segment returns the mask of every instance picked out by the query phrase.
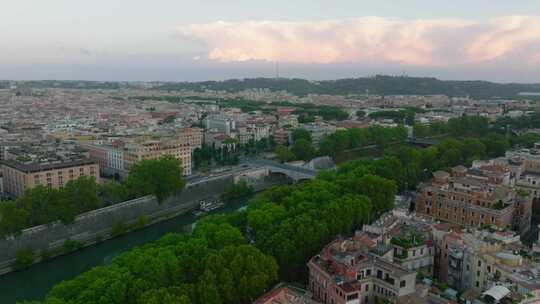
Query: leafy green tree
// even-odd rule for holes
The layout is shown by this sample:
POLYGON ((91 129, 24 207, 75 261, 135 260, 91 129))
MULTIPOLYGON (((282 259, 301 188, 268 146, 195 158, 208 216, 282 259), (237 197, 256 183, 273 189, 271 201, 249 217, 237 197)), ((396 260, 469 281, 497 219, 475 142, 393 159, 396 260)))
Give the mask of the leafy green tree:
POLYGON ((98 185, 96 182, 94 177, 90 176, 83 176, 75 180, 69 181, 62 190, 62 194, 67 201, 67 204, 72 205, 76 209, 77 213, 81 213, 100 208, 101 206, 101 202, 98 196, 98 185))
POLYGON ((280 145, 278 145, 275 150, 276 155, 279 161, 282 162, 287 162, 293 160, 295 156, 293 152, 288 149, 287 147, 280 145))
POLYGON ((53 202, 60 199, 59 190, 51 189, 42 185, 38 185, 35 187, 26 191, 24 195, 17 200, 17 204, 23 209, 28 211, 28 216, 29 220, 28 225, 35 226, 50 222, 56 219, 53 215, 54 210, 51 209, 53 202))
POLYGON ((210 248, 221 249, 229 245, 240 245, 245 243, 245 239, 241 232, 236 228, 228 224, 217 224, 210 222, 204 222, 198 225, 194 233, 196 237, 207 240, 207 243, 210 248))
POLYGON ((431 135, 430 128, 427 126, 421 123, 415 123, 413 126, 413 133, 414 137, 420 138, 424 138, 429 136, 431 135))
POLYGON ((29 222, 29 216, 28 211, 23 208, 19 207, 16 203, 12 201, 6 202, 0 202, 0 237, 2 237, 14 234, 20 234, 21 230, 27 227, 29 222))
POLYGON ((190 304, 192 303, 188 295, 183 293, 184 292, 180 289, 172 287, 173 288, 165 288, 153 289, 146 292, 138 299, 138 304, 190 304))
POLYGON ((397 192, 397 188, 394 181, 388 180, 372 174, 368 174, 363 176, 359 179, 357 188, 357 193, 364 195, 370 198, 371 202, 373 203, 374 209, 379 214, 385 211, 392 209, 394 206, 395 196, 397 192))
POLYGON ((160 203, 173 193, 183 190, 185 183, 182 176, 182 166, 181 161, 171 156, 166 156, 161 158, 152 160, 143 160, 136 163, 130 168, 129 174, 126 183, 130 193, 135 196, 141 196, 151 194, 155 195, 160 203))
POLYGON ((490 133, 485 137, 481 139, 482 143, 485 145, 488 156, 492 157, 496 157, 503 156, 507 150, 511 147, 510 143, 508 139, 502 135, 495 133, 490 133))
POLYGON ((119 183, 114 181, 108 181, 100 186, 100 191, 105 201, 105 202, 109 202, 113 204, 125 201, 129 199, 129 194, 126 187, 119 183))
POLYGON ((306 129, 300 128, 296 128, 298 129, 293 130, 292 135, 293 142, 295 142, 302 139, 307 141, 311 143, 312 141, 311 134, 306 129))
POLYGON ((307 161, 311 160, 315 155, 316 152, 311 143, 311 142, 305 139, 300 139, 295 141, 293 146, 292 146, 291 150, 294 155, 296 159, 307 161))
POLYGON ((533 147, 535 143, 540 142, 540 134, 536 133, 527 133, 522 135, 521 135, 515 140, 515 144, 528 148, 532 148, 533 147))
POLYGON ((485 146, 480 140, 476 139, 465 139, 463 142, 462 150, 462 154, 463 160, 466 164, 470 164, 473 160, 481 159, 485 158, 486 154, 486 148, 485 146))
POLYGON ((15 267, 18 269, 23 269, 29 267, 34 261, 34 253, 32 249, 28 248, 23 248, 16 251, 15 267))

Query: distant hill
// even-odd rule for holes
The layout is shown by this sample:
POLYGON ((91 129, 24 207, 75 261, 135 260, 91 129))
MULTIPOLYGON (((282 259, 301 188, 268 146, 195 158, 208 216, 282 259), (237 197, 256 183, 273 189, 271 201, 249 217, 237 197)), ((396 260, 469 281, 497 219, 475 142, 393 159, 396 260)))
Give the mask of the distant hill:
POLYGON ((158 86, 157 89, 168 90, 193 90, 198 91, 206 89, 236 92, 247 89, 262 88, 267 88, 274 91, 284 90, 299 96, 304 96, 311 93, 317 94, 344 95, 374 94, 381 95, 436 95, 441 94, 453 97, 459 97, 470 96, 477 99, 490 98, 517 98, 520 92, 540 92, 540 84, 525 84, 511 83, 505 84, 482 81, 444 81, 432 78, 382 76, 376 76, 367 78, 344 79, 324 81, 309 81, 304 79, 266 78, 258 78, 238 80, 194 82, 168 83, 158 86))
MULTIPOLYGON (((322 81, 309 81, 304 79, 266 78, 237 79, 222 81, 149 83, 156 89, 173 91, 178 90, 188 90, 201 91, 206 89, 223 91, 236 92, 248 89, 267 88, 273 91, 285 91, 298 96, 305 96, 309 94, 346 95, 376 94, 381 95, 446 95, 452 97, 459 97, 470 96, 477 99, 496 98, 521 98, 518 94, 523 92, 532 93, 540 93, 540 84, 496 83, 484 81, 444 81, 433 78, 394 76, 377 76, 373 77, 356 78, 322 81)), ((63 81, 46 80, 42 81, 19 81, 15 82, 18 87, 29 88, 57 88, 80 89, 114 89, 135 87, 140 88, 137 83, 123 82, 71 81, 63 81)), ((0 88, 8 86, 8 82, 0 82, 0 88)), ((540 98, 540 95, 536 96, 527 96, 527 98, 540 98)))

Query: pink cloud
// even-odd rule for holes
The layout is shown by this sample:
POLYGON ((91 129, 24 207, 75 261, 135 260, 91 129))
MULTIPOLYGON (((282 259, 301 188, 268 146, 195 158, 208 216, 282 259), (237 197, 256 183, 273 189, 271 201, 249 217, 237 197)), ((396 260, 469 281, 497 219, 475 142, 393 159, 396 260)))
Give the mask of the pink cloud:
POLYGON ((535 55, 540 53, 540 17, 532 16, 511 16, 492 19, 485 22, 457 19, 423 20, 408 20, 378 17, 369 17, 341 20, 298 22, 266 21, 225 22, 221 21, 204 24, 195 24, 178 27, 178 32, 181 36, 202 42, 207 46, 209 59, 226 62, 258 60, 304 63, 366 63, 375 64, 396 63, 420 66, 443 66, 462 65, 472 63, 489 63, 502 60, 513 62, 532 62, 535 55))

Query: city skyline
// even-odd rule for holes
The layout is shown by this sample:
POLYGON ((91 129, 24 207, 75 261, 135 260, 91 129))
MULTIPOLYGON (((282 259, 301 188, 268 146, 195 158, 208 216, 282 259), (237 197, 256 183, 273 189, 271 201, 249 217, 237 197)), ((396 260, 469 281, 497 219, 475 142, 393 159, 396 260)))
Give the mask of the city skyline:
POLYGON ((523 1, 518 4, 499 1, 456 2, 445 4, 419 0, 389 4, 360 1, 342 1, 337 5, 324 1, 297 1, 290 3, 281 0, 257 5, 242 0, 230 2, 206 1, 191 3, 184 1, 163 1, 156 3, 133 1, 78 3, 71 1, 42 2, 33 0, 7 2, 0 15, 3 21, 0 37, 4 43, 0 53, 0 79, 131 80, 193 81, 251 77, 271 77, 275 75, 275 61, 280 62, 280 75, 318 80, 384 74, 438 77, 442 79, 478 79, 501 82, 540 82, 540 9, 531 1, 523 1))

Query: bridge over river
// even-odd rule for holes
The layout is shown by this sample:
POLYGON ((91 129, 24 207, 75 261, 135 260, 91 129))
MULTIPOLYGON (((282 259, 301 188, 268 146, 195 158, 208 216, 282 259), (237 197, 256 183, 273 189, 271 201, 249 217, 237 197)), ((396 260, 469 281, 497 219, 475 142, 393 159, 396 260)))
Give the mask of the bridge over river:
POLYGON ((317 174, 316 170, 311 169, 303 167, 286 164, 268 160, 252 160, 247 163, 251 165, 257 167, 263 167, 269 170, 270 173, 278 173, 286 175, 290 178, 295 182, 299 181, 304 180, 314 179, 317 174))

